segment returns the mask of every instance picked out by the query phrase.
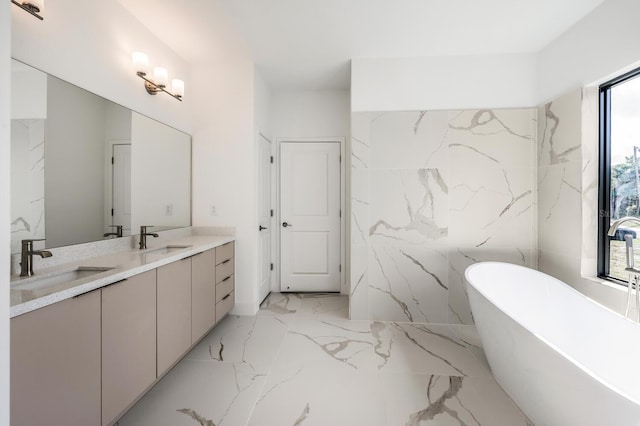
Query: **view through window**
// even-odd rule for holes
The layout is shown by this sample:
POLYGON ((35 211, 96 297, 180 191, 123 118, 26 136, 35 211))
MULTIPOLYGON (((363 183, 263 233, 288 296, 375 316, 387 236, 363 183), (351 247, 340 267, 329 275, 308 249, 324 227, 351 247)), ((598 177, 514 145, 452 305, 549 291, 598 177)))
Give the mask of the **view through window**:
POLYGON ((615 279, 627 281, 625 244, 624 235, 631 235, 634 240, 636 267, 640 268, 640 225, 630 221, 622 225, 614 237, 608 237, 606 233, 611 223, 617 219, 627 216, 640 217, 640 69, 601 86, 601 187, 601 204, 600 208, 601 222, 599 271, 601 275, 615 279))

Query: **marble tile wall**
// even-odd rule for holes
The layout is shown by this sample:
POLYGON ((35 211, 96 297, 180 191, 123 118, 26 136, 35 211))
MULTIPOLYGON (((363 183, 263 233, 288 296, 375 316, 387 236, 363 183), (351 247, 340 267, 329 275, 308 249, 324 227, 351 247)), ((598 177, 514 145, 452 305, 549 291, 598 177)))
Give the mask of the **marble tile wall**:
MULTIPOLYGON (((583 95, 582 90, 574 90, 538 108, 538 200, 539 204, 538 226, 539 270, 554 276, 568 283, 575 282, 576 278, 581 276, 581 268, 583 252, 583 184, 583 170, 595 172, 595 177, 588 186, 593 194, 589 197, 594 200, 594 206, 597 210, 597 159, 591 160, 592 154, 583 156, 582 125, 582 107, 583 95)), ((585 244, 586 255, 595 260, 597 247, 585 244)), ((597 213, 593 212, 587 216, 593 216, 592 229, 597 229, 597 213)))
POLYGON ((538 192, 539 206, 539 260, 538 269, 563 281, 595 300, 616 311, 624 312, 626 292, 624 288, 616 285, 603 285, 597 278, 597 233, 599 212, 598 207, 598 131, 599 122, 598 87, 590 87, 572 91, 538 108, 539 138, 538 192))
POLYGON ((44 198, 44 119, 13 119, 11 123, 11 223, 11 253, 20 252, 20 240, 25 239, 40 239, 45 237, 44 198))
POLYGON ((502 260, 535 267, 537 263, 536 175, 537 171, 536 109, 512 109, 506 110, 424 111, 352 113, 351 199, 351 285, 350 314, 352 319, 431 323, 472 324, 473 320, 466 295, 464 271, 472 262, 484 260, 502 260))

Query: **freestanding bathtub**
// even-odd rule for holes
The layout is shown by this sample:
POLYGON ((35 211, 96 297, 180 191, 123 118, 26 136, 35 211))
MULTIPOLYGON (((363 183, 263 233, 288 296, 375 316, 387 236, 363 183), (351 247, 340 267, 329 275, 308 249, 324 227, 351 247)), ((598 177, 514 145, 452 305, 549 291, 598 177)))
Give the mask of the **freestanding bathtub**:
POLYGON ((468 293, 474 318, 494 377, 536 426, 550 425, 565 426, 640 426, 640 326, 598 304, 559 280, 540 272, 524 267, 500 262, 481 262, 467 268, 468 293))

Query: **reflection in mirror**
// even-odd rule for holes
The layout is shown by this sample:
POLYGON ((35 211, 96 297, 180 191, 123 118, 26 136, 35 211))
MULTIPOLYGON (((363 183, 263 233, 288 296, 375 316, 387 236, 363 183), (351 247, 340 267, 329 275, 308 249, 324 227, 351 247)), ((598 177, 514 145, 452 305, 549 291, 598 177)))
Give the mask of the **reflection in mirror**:
MULTIPOLYGON (((130 145, 130 112, 122 107, 54 77, 49 76, 47 86, 47 118, 45 126, 45 231, 47 247, 55 247, 100 239, 107 230, 105 225, 112 224, 110 215, 105 215, 105 207, 111 208, 109 188, 106 177, 108 149, 116 141, 130 145)), ((130 224, 123 223, 125 235, 130 231, 130 224)))
POLYGON ((134 112, 131 125, 132 137, 132 161, 134 165, 131 172, 132 228, 136 233, 142 225, 156 225, 156 230, 167 227, 172 228, 184 226, 190 223, 191 209, 191 137, 186 134, 134 112))
POLYGON ((11 204, 12 253, 20 252, 20 240, 46 238, 45 248, 50 248, 117 237, 116 225, 123 226, 123 235, 135 234, 140 225, 156 225, 166 229, 190 226, 190 204, 191 140, 190 136, 19 62, 14 60, 12 64, 12 113, 11 132, 12 166, 11 204))
POLYGON ((37 70, 16 61, 12 61, 11 134, 11 253, 20 252, 20 239, 41 239, 45 237, 44 202, 44 144, 45 122, 47 115, 47 75, 37 70))

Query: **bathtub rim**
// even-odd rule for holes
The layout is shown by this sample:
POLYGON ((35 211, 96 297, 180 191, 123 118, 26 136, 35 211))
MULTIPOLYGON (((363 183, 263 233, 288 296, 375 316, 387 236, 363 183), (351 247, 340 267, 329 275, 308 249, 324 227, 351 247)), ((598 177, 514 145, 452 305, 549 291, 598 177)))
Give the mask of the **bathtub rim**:
POLYGON ((488 297, 486 293, 477 287, 469 277, 469 272, 476 267, 482 267, 479 265, 505 265, 519 269, 523 269, 533 271, 544 276, 560 283, 565 286, 574 293, 601 309, 608 311, 623 320, 630 323, 639 328, 640 324, 634 322, 626 318, 620 314, 590 298, 564 282, 550 275, 538 270, 521 265, 506 262, 490 261, 484 261, 475 263, 466 268, 465 273, 466 282, 479 294, 529 333, 536 337, 568 360, 590 377, 602 385, 640 407, 640 397, 636 398, 621 390, 616 388, 611 384, 589 369, 584 365, 566 352, 537 332, 533 331, 519 320, 514 317, 510 311, 497 304, 493 298, 488 297))

